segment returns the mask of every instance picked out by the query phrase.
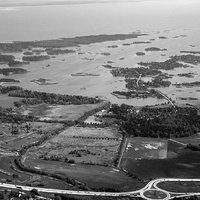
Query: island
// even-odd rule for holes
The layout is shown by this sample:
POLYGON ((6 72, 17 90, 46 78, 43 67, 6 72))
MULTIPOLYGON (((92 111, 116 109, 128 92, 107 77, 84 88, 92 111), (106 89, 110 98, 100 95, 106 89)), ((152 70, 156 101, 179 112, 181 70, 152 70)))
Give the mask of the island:
MULTIPOLYGON (((109 52, 97 53, 92 51, 93 45, 89 46, 89 50, 83 50, 89 54, 96 56, 83 58, 76 54, 82 54, 80 45, 91 44, 99 42, 123 40, 136 38, 146 34, 118 34, 114 35, 84 36, 73 38, 63 38, 56 40, 51 40, 4 43, 0 43, 0 48, 3 53, 21 50, 20 55, 24 54, 23 61, 19 61, 12 55, 1 55, 1 64, 6 65, 10 63, 10 68, 1 68, 0 91, 0 153, 0 182, 1 186, 10 189, 0 191, 0 198, 14 197, 34 199, 41 198, 40 194, 45 194, 46 199, 87 199, 91 200, 108 199, 132 199, 137 200, 141 198, 149 199, 150 195, 154 199, 167 199, 182 196, 190 196, 199 192, 199 158, 200 154, 199 147, 200 115, 199 98, 195 96, 187 96, 179 97, 185 90, 176 90, 176 87, 195 87, 196 92, 200 84, 199 81, 177 83, 173 83, 176 77, 191 78, 199 74, 194 71, 186 73, 185 68, 189 71, 191 67, 198 68, 199 56, 191 53, 187 55, 174 55, 165 60, 156 53, 161 61, 145 62, 148 51, 167 51, 156 47, 147 48, 136 53, 145 56, 140 58, 132 56, 142 62, 128 66, 126 62, 120 61, 127 57, 122 54, 110 62, 106 56, 112 55, 112 48, 118 46, 105 44, 104 48, 110 48, 109 52), (93 60, 90 64, 95 68, 103 66, 97 70, 103 70, 110 79, 106 80, 114 90, 106 96, 114 100, 110 103, 105 97, 95 96, 83 96, 79 94, 86 94, 91 89, 80 84, 76 88, 78 95, 57 94, 55 82, 45 76, 31 80, 33 78, 28 79, 30 86, 38 91, 30 90, 26 88, 19 87, 20 84, 15 76, 4 79, 3 75, 27 73, 27 69, 19 68, 14 66, 36 61, 43 61, 39 69, 46 72, 53 70, 56 65, 48 60, 60 54, 58 61, 64 65, 63 61, 67 62, 66 54, 75 52, 79 62, 85 62, 78 59, 92 60, 101 59, 97 66, 93 66, 93 60), (125 103, 144 101, 149 99, 160 103, 154 105, 132 106, 125 103), (116 82, 123 85, 121 91, 117 91, 116 82), (164 91, 169 87, 170 92, 169 97, 164 91), (175 68, 182 72, 172 73, 175 68), (175 95, 175 91, 180 92, 177 96, 170 96, 175 95), (116 104, 112 102, 124 102, 121 104, 116 104), (111 66, 114 61, 115 66, 111 66), (56 92, 46 92, 47 90, 56 92)), ((99 76, 101 75, 82 67, 82 72, 73 70, 70 74, 73 81, 94 80, 88 76, 99 76), (83 78, 74 76, 87 76, 83 78)), ((132 42, 123 41, 124 46, 135 44, 143 44, 152 42, 132 42)))
POLYGON ((139 56, 144 56, 146 54, 143 52, 136 52, 136 55, 139 56))
POLYGON ((78 72, 80 73, 71 74, 71 76, 100 76, 100 74, 90 73, 78 72))
POLYGON ((72 47, 76 47, 80 45, 86 45, 94 43, 99 43, 109 41, 125 40, 127 39, 138 38, 138 37, 147 35, 148 34, 136 33, 133 33, 129 34, 123 34, 105 35, 107 34, 98 35, 82 36, 71 38, 64 38, 52 40, 31 41, 18 42, 8 43, 0 43, 0 51, 3 52, 20 52, 24 50, 24 49, 35 48, 61 48, 72 47))
POLYGON ((44 55, 43 56, 41 55, 39 56, 23 56, 22 59, 24 61, 28 61, 32 62, 37 61, 41 61, 50 59, 50 56, 44 55))
POLYGON ((15 79, 9 78, 0 78, 0 82, 2 83, 6 82, 4 83, 19 83, 20 81, 15 79))
POLYGON ((38 79, 34 79, 30 81, 33 82, 39 85, 51 85, 58 84, 58 82, 53 82, 49 79, 40 78, 38 79))
POLYGON ((28 72, 26 69, 18 68, 1 68, 0 70, 0 74, 2 74, 8 76, 12 74, 24 74, 28 72))
POLYGON ((162 49, 157 47, 148 47, 150 48, 145 48, 145 51, 148 51, 146 52, 151 51, 167 51, 167 49, 165 48, 162 49))
POLYGON ((74 50, 64 49, 60 49, 50 48, 46 48, 45 51, 48 55, 54 55, 65 54, 74 53, 75 51, 74 50))
POLYGON ((180 51, 180 53, 195 54, 200 54, 200 51, 180 51))
POLYGON ((152 42, 149 41, 136 41, 131 44, 148 44, 152 42))

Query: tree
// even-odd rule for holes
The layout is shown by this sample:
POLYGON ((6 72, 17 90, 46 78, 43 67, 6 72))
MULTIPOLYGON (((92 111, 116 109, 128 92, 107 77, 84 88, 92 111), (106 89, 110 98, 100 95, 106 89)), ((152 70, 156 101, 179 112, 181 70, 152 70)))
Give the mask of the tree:
POLYGON ((56 195, 54 199, 55 200, 62 200, 62 198, 60 196, 56 195))
POLYGON ((33 189, 30 191, 33 196, 38 195, 39 195, 38 190, 34 188, 35 189, 33 189))

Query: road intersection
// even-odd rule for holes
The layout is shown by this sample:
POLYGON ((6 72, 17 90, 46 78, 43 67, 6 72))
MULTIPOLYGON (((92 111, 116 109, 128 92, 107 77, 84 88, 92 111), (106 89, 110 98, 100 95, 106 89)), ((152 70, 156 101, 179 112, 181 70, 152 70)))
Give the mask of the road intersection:
POLYGON ((93 196, 110 196, 117 197, 121 196, 128 197, 142 197, 143 199, 150 200, 155 200, 159 199, 164 200, 172 199, 176 197, 192 196, 196 195, 198 196, 200 195, 200 191, 196 193, 193 192, 189 193, 182 193, 170 192, 162 189, 158 187, 158 184, 162 182, 200 182, 200 179, 185 179, 165 178, 159 178, 161 179, 156 179, 149 182, 146 186, 141 189, 135 191, 127 192, 121 192, 117 193, 111 192, 104 192, 84 191, 63 190, 47 188, 34 187, 18 185, 13 184, 3 183, 0 182, 0 187, 13 189, 17 189, 26 191, 30 191, 34 189, 38 190, 38 192, 43 192, 55 194, 69 194, 74 195, 93 196))

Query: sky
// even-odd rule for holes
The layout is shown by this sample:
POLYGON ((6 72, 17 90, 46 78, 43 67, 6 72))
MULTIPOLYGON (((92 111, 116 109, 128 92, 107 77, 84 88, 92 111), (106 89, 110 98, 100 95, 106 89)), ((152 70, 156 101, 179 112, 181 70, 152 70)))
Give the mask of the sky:
POLYGON ((138 1, 160 1, 158 2, 165 1, 169 1, 173 2, 173 1, 177 2, 177 1, 181 3, 181 2, 188 1, 192 2, 195 1, 199 1, 197 0, 0 0, 0 7, 20 6, 25 6, 42 5, 54 5, 71 4, 78 4, 93 3, 97 3, 118 2, 122 2, 131 1, 129 2, 138 1))

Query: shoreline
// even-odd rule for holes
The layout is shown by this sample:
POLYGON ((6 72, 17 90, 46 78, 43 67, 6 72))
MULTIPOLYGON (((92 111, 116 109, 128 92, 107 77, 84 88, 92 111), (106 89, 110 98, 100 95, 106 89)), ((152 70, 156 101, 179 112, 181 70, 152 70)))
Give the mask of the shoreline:
POLYGON ((35 48, 62 48, 75 47, 79 47, 79 45, 88 45, 98 43, 116 41, 122 41, 124 40, 137 38, 141 36, 147 36, 148 34, 136 32, 135 33, 119 34, 103 34, 95 35, 79 36, 66 38, 54 39, 45 40, 27 41, 20 41, 4 42, 0 42, 0 50, 4 53, 9 53, 20 52, 24 50, 24 49, 35 48))

